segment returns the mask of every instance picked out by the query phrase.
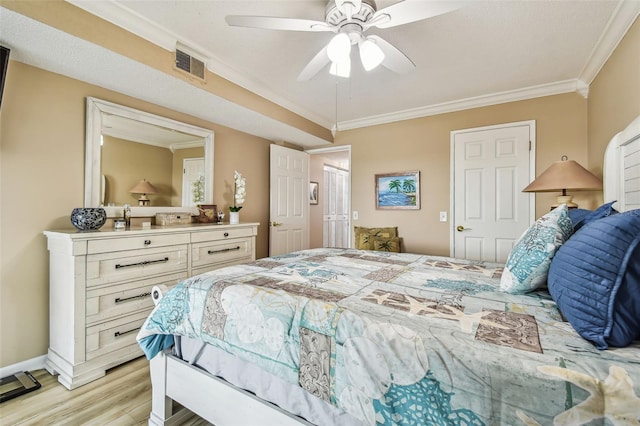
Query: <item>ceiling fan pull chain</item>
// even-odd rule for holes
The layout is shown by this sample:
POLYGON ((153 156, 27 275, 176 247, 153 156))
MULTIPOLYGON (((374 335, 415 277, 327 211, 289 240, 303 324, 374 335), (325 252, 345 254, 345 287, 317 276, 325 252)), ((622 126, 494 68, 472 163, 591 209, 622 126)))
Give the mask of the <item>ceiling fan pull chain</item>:
POLYGON ((337 134, 338 128, 338 95, 339 91, 338 88, 339 80, 337 74, 335 77, 335 130, 337 134))

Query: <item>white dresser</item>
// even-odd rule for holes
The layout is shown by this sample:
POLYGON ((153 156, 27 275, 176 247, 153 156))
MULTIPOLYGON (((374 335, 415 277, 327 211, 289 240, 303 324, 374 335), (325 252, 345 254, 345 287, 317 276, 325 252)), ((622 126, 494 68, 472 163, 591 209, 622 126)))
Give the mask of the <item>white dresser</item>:
POLYGON ((47 370, 52 374, 59 374, 59 381, 69 390, 104 376, 106 370, 143 354, 134 338, 153 306, 150 289, 155 285, 173 286, 183 279, 206 271, 255 259, 255 244, 258 222, 235 225, 194 224, 190 225, 114 231, 110 230, 94 232, 62 231, 46 231, 50 256, 50 342, 46 364, 47 370))

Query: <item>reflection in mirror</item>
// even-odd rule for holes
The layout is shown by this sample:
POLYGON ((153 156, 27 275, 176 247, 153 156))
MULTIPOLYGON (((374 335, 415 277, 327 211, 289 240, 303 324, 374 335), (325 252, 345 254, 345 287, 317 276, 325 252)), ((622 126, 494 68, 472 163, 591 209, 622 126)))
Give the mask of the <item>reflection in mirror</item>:
POLYGON ((130 191, 140 181, 145 179, 156 188, 156 194, 148 195, 151 208, 145 207, 144 215, 153 215, 155 211, 194 211, 194 205, 201 203, 210 203, 213 198, 213 131, 197 127, 94 98, 87 98, 87 149, 85 177, 85 207, 130 205, 137 206, 141 195, 130 191))

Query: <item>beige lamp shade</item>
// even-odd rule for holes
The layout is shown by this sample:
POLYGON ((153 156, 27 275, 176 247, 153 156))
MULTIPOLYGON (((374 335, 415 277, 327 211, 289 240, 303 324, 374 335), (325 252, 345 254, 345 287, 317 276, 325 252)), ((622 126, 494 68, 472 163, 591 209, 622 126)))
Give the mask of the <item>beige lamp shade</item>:
POLYGON ((129 192, 135 194, 141 194, 138 200, 138 206, 147 206, 150 204, 150 200, 145 196, 148 194, 157 194, 158 192, 156 188, 149 182, 144 179, 136 184, 133 188, 131 188, 129 192))
POLYGON ((573 160, 567 160, 565 155, 562 160, 555 162, 550 166, 539 176, 524 189, 523 192, 547 192, 562 191, 562 195, 558 197, 557 203, 551 206, 556 207, 561 204, 566 203, 569 208, 574 208, 578 205, 572 202, 572 196, 566 194, 566 190, 598 190, 603 188, 602 181, 579 164, 573 160))

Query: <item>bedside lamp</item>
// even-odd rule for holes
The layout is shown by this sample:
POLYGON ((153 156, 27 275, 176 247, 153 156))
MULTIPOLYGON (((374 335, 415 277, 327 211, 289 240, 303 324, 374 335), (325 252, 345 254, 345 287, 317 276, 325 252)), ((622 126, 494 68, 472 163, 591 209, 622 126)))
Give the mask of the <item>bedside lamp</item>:
POLYGON ((131 188, 129 192, 135 194, 141 194, 138 200, 138 206, 150 206, 150 201, 146 195, 149 194, 157 194, 158 192, 156 188, 150 183, 143 179, 136 184, 133 188, 131 188))
POLYGON ((572 190, 593 190, 602 189, 602 180, 597 178, 589 171, 573 160, 568 160, 565 154, 560 161, 556 161, 546 170, 525 188, 521 192, 547 192, 562 191, 562 195, 557 196, 556 204, 551 204, 551 208, 557 207, 561 204, 566 204, 570 209, 578 207, 577 203, 572 202, 573 195, 567 195, 567 189, 572 190))
POLYGON ((557 203, 550 206, 554 208, 561 204, 566 204, 570 208, 575 208, 579 206, 572 202, 573 195, 567 195, 567 190, 597 190, 603 188, 602 181, 580 165, 575 160, 568 160, 568 156, 563 156, 561 161, 556 161, 550 166, 523 190, 523 192, 547 192, 562 191, 562 195, 557 197, 557 203))

